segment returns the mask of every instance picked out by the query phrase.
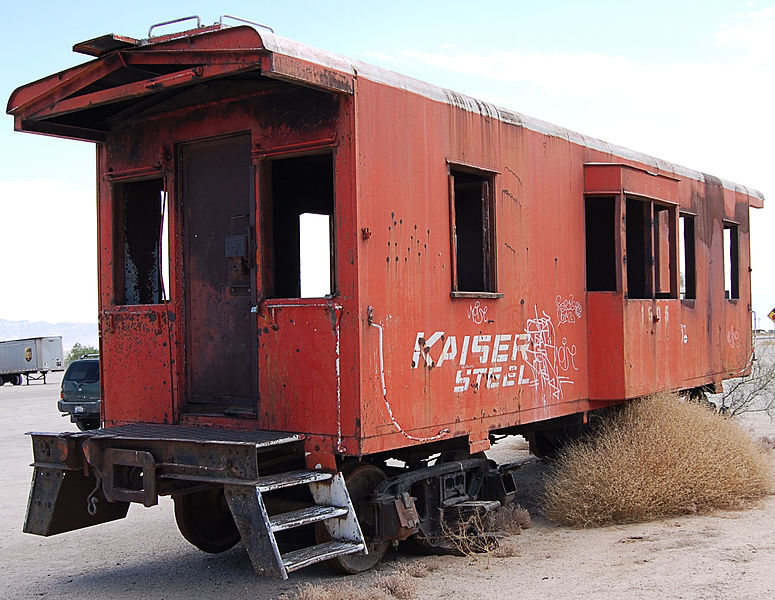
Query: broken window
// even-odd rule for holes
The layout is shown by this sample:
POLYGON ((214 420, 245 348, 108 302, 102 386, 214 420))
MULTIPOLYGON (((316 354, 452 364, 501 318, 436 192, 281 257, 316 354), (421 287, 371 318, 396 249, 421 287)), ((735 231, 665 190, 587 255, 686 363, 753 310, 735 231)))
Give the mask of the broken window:
POLYGON ((334 179, 333 156, 329 153, 297 157, 268 160, 262 173, 271 181, 271 203, 267 203, 264 210, 271 210, 271 215, 264 214, 264 224, 271 223, 271 231, 264 230, 268 253, 266 268, 267 296, 281 298, 323 297, 334 294, 334 240, 333 231, 334 199, 334 179))
POLYGON ((453 292, 478 292, 489 293, 496 292, 495 244, 494 235, 495 230, 493 198, 492 194, 493 184, 493 174, 458 168, 450 168, 451 221, 452 237, 453 281, 453 292))
POLYGON ((167 225, 166 197, 162 178, 156 178, 138 181, 114 184, 115 229, 114 234, 114 282, 115 304, 122 305, 157 304, 168 298, 165 288, 168 271, 168 251, 166 235, 167 225))
POLYGON ((626 201, 626 253, 627 275, 627 297, 634 299, 663 298, 676 298, 678 293, 674 275, 676 269, 675 258, 676 235, 675 230, 675 208, 650 201, 628 197, 626 201))
POLYGON ((696 274, 695 241, 694 216, 683 214, 679 216, 679 248, 681 260, 680 261, 680 299, 696 299, 696 274))
POLYGON ((738 236, 738 225, 725 223, 723 232, 724 254, 724 267, 725 299, 739 299, 739 259, 738 236))
POLYGON ((585 205, 586 255, 586 279, 588 291, 616 291, 616 284, 615 197, 587 197, 585 205))

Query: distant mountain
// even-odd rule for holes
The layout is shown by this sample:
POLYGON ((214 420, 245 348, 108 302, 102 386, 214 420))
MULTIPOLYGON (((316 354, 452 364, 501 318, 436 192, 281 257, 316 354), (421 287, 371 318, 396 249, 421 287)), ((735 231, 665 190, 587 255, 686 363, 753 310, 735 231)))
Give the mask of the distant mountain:
POLYGON ((35 337, 54 336, 62 336, 63 349, 66 354, 76 342, 97 348, 99 340, 97 323, 77 323, 73 322, 51 323, 39 321, 11 321, 0 319, 0 340, 6 340, 35 337))

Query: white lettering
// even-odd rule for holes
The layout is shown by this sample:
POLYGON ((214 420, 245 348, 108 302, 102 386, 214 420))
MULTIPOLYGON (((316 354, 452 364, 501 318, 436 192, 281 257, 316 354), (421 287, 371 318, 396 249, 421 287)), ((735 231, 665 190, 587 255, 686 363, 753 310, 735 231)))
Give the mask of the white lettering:
POLYGON ((441 355, 438 360, 436 364, 437 367, 440 367, 444 362, 446 360, 454 361, 456 357, 457 351, 456 336, 450 336, 446 338, 446 339, 441 355))
POLYGON ((495 367, 491 367, 488 372, 487 376, 487 380, 486 387, 489 389, 498 388, 500 382, 502 367, 499 366, 495 367))
POLYGON ((459 366, 465 366, 466 362, 470 340, 470 336, 464 336, 464 338, 460 356, 459 366))
POLYGON ((483 364, 488 362, 488 359, 490 350, 489 345, 481 345, 480 342, 488 342, 492 339, 492 335, 479 335, 475 336, 474 335, 471 351, 472 354, 477 354, 481 353, 480 362, 483 364))
POLYGON ((470 382, 470 377, 463 377, 462 369, 457 371, 456 376, 455 383, 459 385, 455 386, 453 391, 457 393, 462 392, 468 389, 470 382))
POLYGON ((495 336, 493 348, 493 362, 495 363, 508 361, 508 356, 507 352, 509 347, 509 342, 511 339, 511 334, 499 334, 495 336))
POLYGON ((482 375, 486 375, 489 370, 485 367, 483 368, 477 368, 472 370, 473 374, 477 376, 476 383, 472 387, 476 390, 480 389, 482 375))
POLYGON ((514 343, 511 360, 516 362, 518 353, 522 356, 523 360, 528 361, 528 353, 530 346, 530 334, 526 333, 514 335, 514 343), (523 342, 522 344, 516 343, 520 341, 523 342))
POLYGON ((416 339, 412 361, 412 368, 417 368, 419 365, 419 360, 421 356, 428 367, 433 367, 434 363, 432 358, 430 355, 430 350, 433 345, 441 339, 444 334, 442 331, 437 331, 426 341, 424 337, 424 332, 418 332, 416 339))

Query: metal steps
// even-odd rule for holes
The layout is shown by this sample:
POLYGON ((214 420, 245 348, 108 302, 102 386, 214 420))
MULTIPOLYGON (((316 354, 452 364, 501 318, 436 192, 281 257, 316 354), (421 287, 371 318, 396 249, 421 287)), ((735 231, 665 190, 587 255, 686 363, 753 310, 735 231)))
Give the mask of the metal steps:
POLYGON ((257 485, 259 491, 264 492, 316 482, 320 482, 332 479, 333 475, 327 472, 315 471, 294 471, 266 476, 259 478, 257 485))
POLYGON ((329 506, 314 506, 276 515, 270 517, 271 531, 276 532, 302 526, 324 520, 338 517, 346 515, 349 512, 347 508, 329 506))
POLYGON ((364 544, 358 544, 346 542, 330 541, 318 545, 293 551, 282 555, 283 562, 286 570, 292 572, 322 561, 328 560, 335 557, 347 554, 353 554, 364 550, 364 544))
POLYGON ((263 574, 286 579, 289 573, 313 564, 344 555, 367 552, 364 538, 347 491, 343 475, 316 471, 307 470, 274 474, 262 477, 253 485, 225 485, 224 489, 228 503, 245 547, 256 571, 263 574), (309 507, 269 516, 265 507, 262 493, 302 485, 308 485, 315 504, 309 507), (275 533, 319 522, 326 527, 331 541, 299 549, 283 554, 279 552, 275 533))

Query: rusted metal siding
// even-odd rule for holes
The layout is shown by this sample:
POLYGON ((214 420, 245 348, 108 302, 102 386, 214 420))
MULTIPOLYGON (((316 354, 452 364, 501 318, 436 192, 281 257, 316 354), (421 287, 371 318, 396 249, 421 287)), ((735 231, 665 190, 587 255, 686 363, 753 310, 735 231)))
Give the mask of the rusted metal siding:
POLYGON ((582 151, 557 138, 550 138, 402 91, 361 80, 357 93, 359 155, 361 160, 358 176, 360 196, 370 200, 359 205, 359 227, 368 227, 374 234, 360 245, 360 273, 379 274, 360 279, 361 313, 373 305, 375 322, 383 328, 383 362, 386 366, 386 398, 380 380, 378 329, 365 326, 363 333, 364 436, 369 437, 367 448, 457 436, 522 422, 564 414, 566 403, 586 398, 586 330, 583 311, 584 285, 582 151), (447 179, 447 163, 467 165, 495 173, 496 248, 499 289, 504 298, 451 298, 449 199, 447 179), (444 349, 457 352, 453 358, 441 359, 444 349), (576 169, 572 169, 571 150, 577 152, 576 169), (468 359, 460 358, 467 343, 468 359))

